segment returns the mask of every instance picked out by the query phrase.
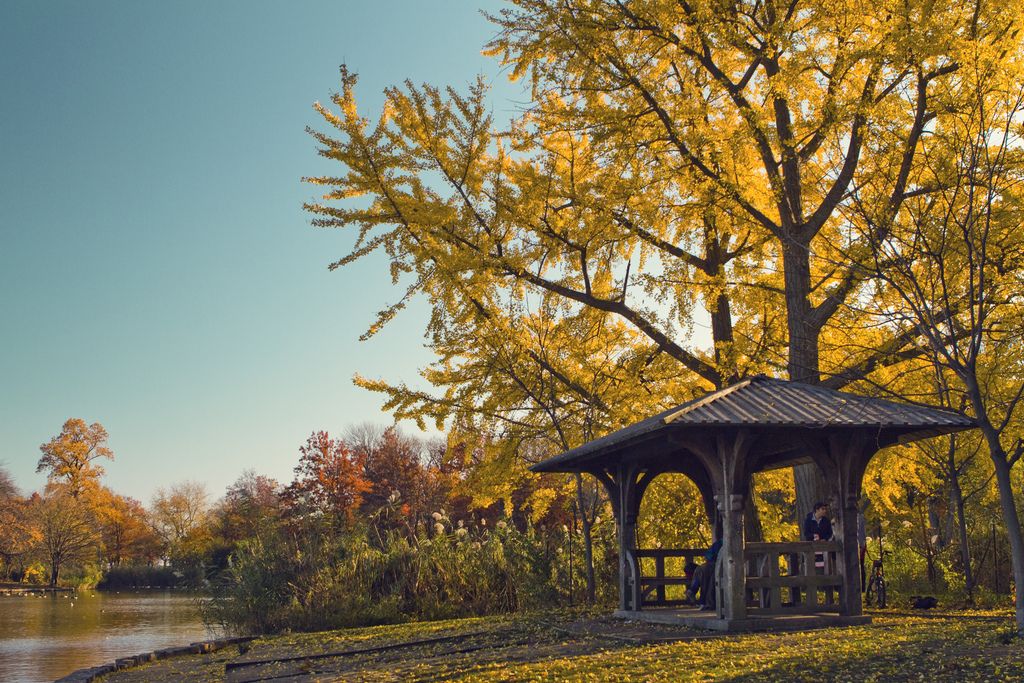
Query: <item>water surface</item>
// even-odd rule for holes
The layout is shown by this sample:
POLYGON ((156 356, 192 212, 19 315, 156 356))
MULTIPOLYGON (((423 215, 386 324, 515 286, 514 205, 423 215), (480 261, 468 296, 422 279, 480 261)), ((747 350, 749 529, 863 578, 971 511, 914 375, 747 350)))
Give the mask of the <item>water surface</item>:
POLYGON ((201 620, 196 596, 174 591, 123 591, 115 592, 81 591, 76 594, 0 595, 0 682, 31 683, 54 680, 77 669, 109 662, 117 658, 168 647, 183 645, 216 636, 205 628, 201 620))

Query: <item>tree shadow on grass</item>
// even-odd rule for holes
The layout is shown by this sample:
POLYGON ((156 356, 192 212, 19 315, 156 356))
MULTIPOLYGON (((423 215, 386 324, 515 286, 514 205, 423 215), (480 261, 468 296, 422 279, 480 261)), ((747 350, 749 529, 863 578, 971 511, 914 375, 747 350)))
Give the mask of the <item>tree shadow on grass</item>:
POLYGON ((334 657, 323 657, 268 663, 229 670, 226 677, 227 683, 241 683, 249 681, 271 679, 275 681, 388 679, 407 681, 429 681, 454 678, 470 673, 479 674, 488 670, 497 671, 510 666, 566 657, 590 655, 613 649, 633 647, 630 643, 614 642, 607 639, 571 635, 548 628, 508 628, 451 642, 398 645, 384 651, 354 654, 344 653, 334 657))

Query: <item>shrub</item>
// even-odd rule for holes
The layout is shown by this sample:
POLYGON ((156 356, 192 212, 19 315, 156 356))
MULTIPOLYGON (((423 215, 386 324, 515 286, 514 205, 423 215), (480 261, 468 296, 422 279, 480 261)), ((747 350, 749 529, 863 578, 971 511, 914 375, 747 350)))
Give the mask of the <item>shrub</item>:
POLYGON ((23 582, 34 585, 41 585, 45 583, 47 576, 47 569, 41 562, 34 562, 25 569, 20 579, 23 582))
POLYGON ((87 563, 83 565, 72 567, 68 571, 61 574, 62 582, 63 582, 77 589, 91 589, 96 587, 103 577, 103 572, 99 565, 92 563, 87 563))
POLYGON ((335 534, 324 529, 312 529, 289 538, 285 534, 242 542, 213 588, 213 599, 204 605, 204 617, 235 632, 266 633, 284 630, 317 630, 415 620, 482 615, 557 604, 562 592, 554 584, 553 554, 548 552, 544 542, 530 529, 522 533, 511 526, 495 529, 453 527, 444 519, 430 535, 425 530, 411 539, 393 530, 372 544, 364 533, 335 534))
POLYGON ((106 571, 97 585, 99 589, 173 588, 181 585, 181 579, 171 567, 139 566, 124 566, 114 567, 106 571))

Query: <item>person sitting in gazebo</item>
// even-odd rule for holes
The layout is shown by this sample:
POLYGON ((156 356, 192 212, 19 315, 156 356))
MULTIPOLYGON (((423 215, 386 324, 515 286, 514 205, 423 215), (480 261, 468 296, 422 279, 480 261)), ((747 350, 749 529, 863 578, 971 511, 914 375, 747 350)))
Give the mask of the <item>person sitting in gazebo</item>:
MULTIPOLYGON (((829 506, 823 502, 817 502, 804 521, 804 536, 806 541, 829 541, 833 539, 834 535, 830 519, 827 515, 829 506)), ((820 573, 825 573, 825 553, 815 553, 815 569, 820 573)))
POLYGON ((823 502, 817 502, 804 520, 804 536, 806 541, 825 541, 832 540, 834 534, 830 520, 827 515, 828 511, 828 505, 823 502))
POLYGON ((705 562, 701 565, 695 566, 685 597, 688 602, 695 605, 699 595, 702 610, 710 610, 715 608, 715 567, 718 555, 722 545, 722 540, 720 539, 714 542, 704 556, 705 562))

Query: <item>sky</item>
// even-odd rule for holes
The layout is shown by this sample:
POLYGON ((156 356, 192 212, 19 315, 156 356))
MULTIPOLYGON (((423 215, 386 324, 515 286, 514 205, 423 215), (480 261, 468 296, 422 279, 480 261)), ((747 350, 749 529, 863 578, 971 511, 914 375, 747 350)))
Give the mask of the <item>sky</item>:
POLYGON ((424 347, 425 305, 414 306, 367 343, 357 341, 378 310, 396 298, 383 258, 366 260, 332 273, 326 266, 346 252, 353 238, 344 231, 313 229, 300 206, 320 195, 300 178, 330 170, 304 127, 324 127, 311 107, 337 90, 340 63, 360 74, 359 105, 371 117, 378 112, 384 87, 406 80, 461 87, 482 74, 491 80, 494 116, 510 116, 525 99, 521 86, 508 83, 498 62, 479 53, 495 29, 478 11, 499 9, 497 0, 278 2, 48 2, 3 0, 0 10, 0 459, 24 492, 40 489, 46 478, 34 471, 43 444, 72 416, 104 424, 116 459, 105 463, 104 484, 148 503, 156 488, 187 479, 202 481, 214 499, 247 468, 289 482, 299 447, 312 431, 364 423, 391 424, 380 397, 352 385, 353 374, 413 383, 432 354, 424 347))

